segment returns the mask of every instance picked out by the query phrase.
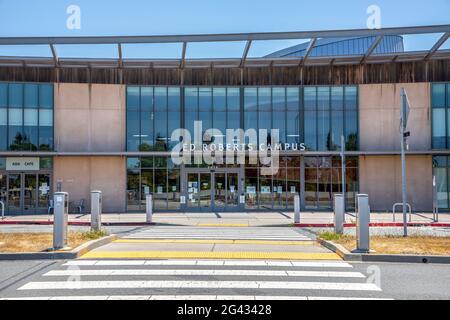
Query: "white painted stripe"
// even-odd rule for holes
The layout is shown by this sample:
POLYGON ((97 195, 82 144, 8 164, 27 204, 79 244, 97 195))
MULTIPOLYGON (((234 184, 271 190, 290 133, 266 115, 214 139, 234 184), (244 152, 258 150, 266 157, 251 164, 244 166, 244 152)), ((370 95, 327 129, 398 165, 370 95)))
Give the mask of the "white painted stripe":
POLYGON ((44 274, 44 276, 163 276, 177 276, 181 275, 186 276, 237 276, 286 277, 325 277, 348 278, 365 278, 364 274, 357 272, 339 272, 317 271, 294 271, 272 270, 205 270, 173 269, 103 269, 81 270, 53 270, 44 274))
POLYGON ((386 298, 346 297, 321 297, 307 296, 309 297, 301 296, 262 296, 240 295, 216 295, 218 296, 210 295, 147 295, 149 296, 141 295, 116 295, 114 296, 58 296, 36 297, 22 297, 0 298, 0 300, 393 300, 386 298))
POLYGON ((178 288, 176 289, 189 288, 240 289, 277 289, 316 290, 343 290, 366 291, 381 291, 381 289, 374 284, 370 283, 344 283, 322 282, 287 282, 253 281, 57 281, 53 282, 30 282, 22 286, 17 290, 51 290, 64 289, 68 290, 87 289, 120 289, 151 288, 178 288))
POLYGON ((63 266, 139 266, 143 265, 162 266, 191 266, 195 265, 204 266, 259 266, 282 267, 296 267, 341 268, 352 268, 352 266, 345 262, 338 261, 334 262, 304 261, 275 261, 253 260, 248 261, 246 260, 172 260, 72 260, 74 261, 69 261, 63 264, 63 266))

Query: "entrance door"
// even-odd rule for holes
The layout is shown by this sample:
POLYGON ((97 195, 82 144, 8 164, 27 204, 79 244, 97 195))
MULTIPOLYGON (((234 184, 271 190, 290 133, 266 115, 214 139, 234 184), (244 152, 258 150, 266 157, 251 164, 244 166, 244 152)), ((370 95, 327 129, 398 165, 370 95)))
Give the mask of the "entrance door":
POLYGON ((242 192, 242 187, 239 182, 240 182, 241 173, 239 168, 206 169, 202 168, 197 169, 187 168, 182 177, 182 193, 185 197, 186 203, 182 205, 182 209, 188 211, 199 211, 203 212, 212 211, 236 211, 243 210, 243 204, 239 204, 239 196, 242 192))
POLYGON ((9 214, 25 214, 46 213, 48 209, 49 201, 51 193, 51 177, 50 173, 24 173, 18 172, 16 173, 9 173, 5 174, 7 183, 6 186, 6 197, 5 205, 9 214))

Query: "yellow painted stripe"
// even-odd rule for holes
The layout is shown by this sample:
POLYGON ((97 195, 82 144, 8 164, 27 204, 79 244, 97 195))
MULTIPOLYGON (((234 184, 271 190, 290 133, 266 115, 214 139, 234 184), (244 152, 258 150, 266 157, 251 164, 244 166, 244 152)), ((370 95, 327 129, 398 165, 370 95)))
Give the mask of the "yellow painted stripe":
POLYGON ((214 224, 200 223, 196 225, 202 227, 247 227, 250 225, 246 224, 214 224))
POLYGON ((265 245, 313 245, 316 243, 313 241, 287 241, 253 240, 235 240, 213 239, 120 239, 113 242, 118 243, 180 243, 203 244, 242 244, 265 245))
POLYGON ((179 251, 91 251, 81 257, 83 259, 241 259, 292 260, 342 260, 336 253, 314 253, 292 252, 201 252, 179 251))

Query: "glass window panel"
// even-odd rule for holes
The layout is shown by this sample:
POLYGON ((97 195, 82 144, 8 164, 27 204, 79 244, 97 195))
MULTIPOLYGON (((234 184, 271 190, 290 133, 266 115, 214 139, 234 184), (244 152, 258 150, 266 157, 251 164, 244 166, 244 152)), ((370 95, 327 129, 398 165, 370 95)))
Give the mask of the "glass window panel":
MULTIPOLYGON (((151 87, 141 87, 140 92, 140 110, 142 111, 146 111, 148 112, 153 111, 153 88, 151 87)), ((134 110, 138 110, 137 108, 134 110)))
POLYGON ((357 87, 353 86, 349 86, 345 87, 345 108, 347 109, 356 110, 357 108, 358 103, 357 100, 357 87))
POLYGON ((257 192, 258 188, 258 174, 257 169, 247 169, 249 168, 245 169, 245 208, 248 209, 256 209, 258 206, 257 192))
POLYGON ((445 107, 445 84, 433 84, 432 87, 432 106, 435 107, 445 107))
POLYGON ((316 122, 317 120, 316 111, 305 111, 304 127, 305 133, 305 144, 308 150, 312 150, 313 151, 317 150, 317 126, 316 122))
POLYGON ((153 194, 154 201, 154 205, 155 209, 167 209, 167 170, 165 169, 155 169, 154 172, 154 176, 155 180, 154 185, 154 196, 153 194))
POLYGON ((40 168, 43 169, 52 169, 53 165, 53 159, 50 157, 40 157, 39 161, 40 163, 40 168))
POLYGON ((169 150, 172 150, 178 142, 180 140, 175 141, 171 141, 171 137, 173 132, 181 127, 180 122, 181 121, 179 112, 168 112, 168 142, 169 150))
POLYGON ((331 207, 332 196, 331 185, 331 169, 319 169, 318 172, 318 205, 319 209, 330 209, 331 207))
POLYGON ((24 112, 24 125, 27 126, 37 126, 38 124, 38 110, 36 109, 25 109, 24 112))
POLYGON ((447 165, 447 157, 445 156, 437 156, 433 157, 433 166, 436 167, 446 167, 447 165))
POLYGON ((167 112, 165 111, 161 111, 159 112, 155 112, 155 122, 154 120, 155 126, 155 149, 158 151, 164 151, 168 150, 167 141, 168 143, 167 128, 167 112))
POLYGON ((7 109, 5 108, 0 108, 0 126, 6 126, 8 121, 7 116, 7 109))
POLYGON ((140 209, 139 205, 140 201, 139 199, 140 197, 139 189, 140 179, 140 175, 138 170, 128 170, 127 173, 127 210, 130 211, 136 211, 140 209))
POLYGON ((226 111, 226 88, 213 88, 213 106, 214 112, 226 111))
POLYGON ((285 88, 273 88, 272 91, 273 111, 284 111, 286 108, 286 95, 285 88))
POLYGON ((198 109, 198 92, 197 88, 185 88, 185 108, 186 112, 191 111, 195 111, 195 113, 198 109))
POLYGON ((299 88, 287 88, 287 110, 294 111, 298 111, 299 109, 299 88))
POLYGON ((300 139, 299 120, 299 112, 297 111, 288 111, 287 114, 287 126, 286 130, 287 135, 286 140, 287 138, 287 143, 300 143, 300 139))
POLYGON ((284 111, 277 111, 275 117, 273 117, 273 126, 272 124, 273 129, 278 129, 279 131, 279 137, 278 142, 284 144, 286 141, 286 124, 285 120, 286 114, 284 111))
POLYGON ((40 84, 39 87, 39 106, 42 108, 52 109, 54 104, 53 84, 40 84))
POLYGON ((137 130, 137 134, 134 134, 134 138, 139 139, 140 137, 139 148, 140 151, 152 151, 154 145, 153 124, 153 118, 154 112, 142 111, 144 112, 138 112, 132 113, 136 116, 140 115, 140 119, 134 119, 137 128, 133 128, 133 130, 137 130), (139 122, 140 120, 140 133, 139 130, 139 122))
POLYGON ((335 110, 338 109, 338 110, 342 109, 344 104, 343 97, 343 87, 332 87, 331 90, 331 109, 335 110))
POLYGON ((37 111, 33 110, 25 110, 25 117, 33 118, 31 119, 25 119, 25 121, 34 122, 35 120, 36 125, 29 125, 24 126, 24 136, 23 146, 22 150, 34 151, 37 150, 38 140, 37 114, 37 111), (34 114, 28 114, 27 116, 27 111, 35 111, 34 114))
POLYGON ((168 90, 168 110, 171 111, 180 111, 180 88, 176 87, 169 87, 168 90))
POLYGON ((27 108, 37 108, 38 106, 38 85, 34 84, 25 84, 25 89, 24 87, 25 92, 25 96, 24 107, 27 108))
POLYGON ((270 111, 271 109, 271 92, 270 88, 259 88, 258 91, 258 109, 261 111, 270 111))
POLYGON ((154 157, 154 167, 157 168, 166 168, 167 166, 167 162, 168 158, 166 157, 154 157))
POLYGON ((433 123, 432 133, 433 137, 432 140, 433 148, 438 149, 445 149, 446 147, 446 124, 445 109, 441 108, 438 108, 433 110, 433 118, 432 125, 433 123))
POLYGON ((304 107, 305 109, 314 110, 316 109, 316 87, 305 87, 304 90, 304 107))
POLYGON ((346 119, 345 120, 346 142, 346 150, 350 151, 354 151, 358 150, 358 125, 357 112, 355 111, 346 111, 345 114, 346 119))
POLYGON ((53 127, 53 111, 51 110, 39 110, 39 126, 44 126, 53 127))
POLYGON ((330 124, 329 111, 327 110, 319 110, 318 113, 318 150, 321 151, 327 150, 331 150, 331 141, 330 124))
POLYGON ((447 106, 450 107, 450 83, 448 84, 447 85, 447 106))
POLYGON ((238 88, 227 88, 227 110, 230 111, 240 111, 240 89, 238 88))
POLYGON ((162 111, 166 111, 167 109, 167 88, 163 87, 155 87, 154 91, 155 99, 155 112, 162 111))
POLYGON ((141 159, 140 157, 140 162, 141 168, 153 168, 154 164, 154 158, 152 157, 142 157, 141 159))
POLYGON ((12 126, 22 126, 23 122, 22 113, 22 109, 15 108, 11 108, 7 111, 9 111, 9 125, 12 126))
POLYGON ((53 150, 53 127, 49 126, 40 126, 39 129, 39 148, 41 151, 46 150, 46 151, 53 150))
POLYGON ((180 172, 179 170, 175 170, 171 169, 173 170, 168 170, 168 208, 170 210, 176 210, 180 209, 180 172))
POLYGON ((256 111, 257 109, 257 89, 255 88, 245 88, 244 91, 244 107, 245 111, 256 111))
POLYGON ((332 136, 331 138, 332 142, 330 150, 340 150, 341 146, 341 136, 344 134, 343 129, 343 115, 344 117, 343 111, 332 111, 332 119, 331 117, 332 125, 332 136))
POLYGON ((305 168, 305 205, 306 209, 313 209, 317 208, 317 169, 315 168, 305 168))
POLYGON ((139 110, 140 100, 140 88, 138 87, 132 87, 128 86, 127 89, 127 110, 139 110))
POLYGON ((127 150, 130 151, 137 151, 139 150, 140 142, 140 124, 139 120, 140 120, 139 114, 141 114, 137 111, 127 111, 127 150))
POLYGON ((8 104, 8 85, 3 83, 0 83, 0 107, 6 107, 8 104))
POLYGON ((212 112, 212 92, 211 88, 199 88, 199 111, 210 112, 212 112))
POLYGON ((435 168, 433 169, 436 180, 437 203, 439 209, 446 209, 449 207, 448 204, 448 187, 447 182, 448 168, 435 168))
POLYGON ((9 107, 12 108, 22 108, 23 104, 23 84, 12 83, 10 84, 9 85, 9 107))
POLYGON ((317 91, 318 101, 318 110, 329 110, 330 106, 330 100, 329 102, 330 96, 330 88, 328 87, 318 87, 317 91))
POLYGON ((139 158, 127 158, 127 169, 139 169, 140 167, 140 162, 139 158))
POLYGON ((287 207, 286 206, 286 205, 288 190, 286 187, 286 180, 287 170, 284 168, 279 168, 278 172, 273 177, 273 191, 274 197, 273 195, 274 208, 282 209, 287 207))
MULTIPOLYGON (((230 129, 237 129, 241 128, 240 121, 240 112, 234 112, 228 111, 227 114, 227 128, 230 129)), ((226 132, 222 132, 225 134, 226 134, 226 132)))
MULTIPOLYGON (((264 112, 260 111, 258 114, 258 121, 259 125, 258 129, 260 130, 263 129, 268 129, 267 134, 269 134, 272 127, 271 123, 272 113, 270 112, 264 112)), ((265 143, 265 141, 261 141, 260 143, 265 143)))

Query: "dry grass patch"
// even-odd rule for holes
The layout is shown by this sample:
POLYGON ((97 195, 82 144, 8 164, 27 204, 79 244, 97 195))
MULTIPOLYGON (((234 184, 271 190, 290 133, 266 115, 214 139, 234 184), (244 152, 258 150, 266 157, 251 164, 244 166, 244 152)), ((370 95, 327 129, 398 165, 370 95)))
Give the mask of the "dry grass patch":
MULTIPOLYGON (((11 253, 16 252, 39 252, 48 251, 53 245, 53 233, 0 233, 0 252, 7 252, 11 253)), ((108 235, 103 231, 99 232, 68 232, 68 243, 69 247, 74 248, 88 241, 96 239, 108 235)))
MULTIPOLYGON (((370 239, 370 245, 371 249, 376 251, 379 254, 406 254, 429 255, 450 255, 450 237, 411 236, 407 238, 395 236, 372 236, 370 239)), ((322 234, 320 235, 323 239, 332 241, 343 246, 350 251, 354 250, 356 247, 356 239, 354 236, 344 235, 343 236, 327 233, 322 236, 322 234)))

